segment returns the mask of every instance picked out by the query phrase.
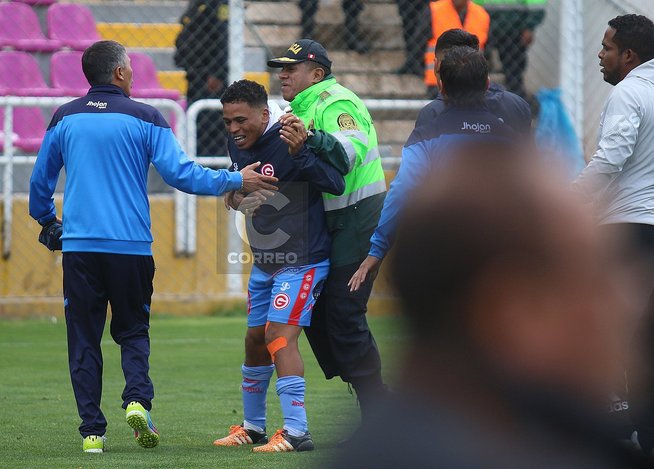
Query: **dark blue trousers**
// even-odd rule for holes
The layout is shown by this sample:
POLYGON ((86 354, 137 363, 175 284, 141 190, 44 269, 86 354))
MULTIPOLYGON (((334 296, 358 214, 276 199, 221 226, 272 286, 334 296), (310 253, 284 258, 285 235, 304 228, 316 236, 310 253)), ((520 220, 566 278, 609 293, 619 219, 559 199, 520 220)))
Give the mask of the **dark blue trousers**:
POLYGON ((121 347, 121 364, 125 379, 125 386, 122 397, 124 409, 130 401, 138 401, 149 411, 154 394, 154 388, 148 375, 150 346, 149 337, 149 316, 155 267, 153 257, 147 256, 84 252, 65 252, 63 256, 63 275, 65 314, 66 319, 70 375, 79 414, 82 422, 79 428, 82 436, 104 435, 107 423, 100 408, 103 364, 101 341, 106 320, 107 304, 111 305, 110 333, 115 342, 121 347))

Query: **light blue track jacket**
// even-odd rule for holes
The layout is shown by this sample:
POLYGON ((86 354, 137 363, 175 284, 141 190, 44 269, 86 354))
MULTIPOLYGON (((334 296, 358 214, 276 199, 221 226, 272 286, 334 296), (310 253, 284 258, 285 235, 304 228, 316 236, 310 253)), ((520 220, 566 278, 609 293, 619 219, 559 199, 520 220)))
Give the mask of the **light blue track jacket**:
POLYGON ((66 175, 63 211, 63 252, 99 252, 140 255, 151 255, 152 234, 147 185, 147 174, 151 162, 167 184, 185 192, 203 195, 218 195, 241 188, 242 178, 239 172, 218 171, 203 167, 188 159, 161 113, 151 106, 131 100, 118 86, 93 86, 87 95, 61 106, 54 115, 43 140, 30 181, 29 212, 39 223, 44 224, 56 217, 53 195, 61 169, 65 167, 66 175))

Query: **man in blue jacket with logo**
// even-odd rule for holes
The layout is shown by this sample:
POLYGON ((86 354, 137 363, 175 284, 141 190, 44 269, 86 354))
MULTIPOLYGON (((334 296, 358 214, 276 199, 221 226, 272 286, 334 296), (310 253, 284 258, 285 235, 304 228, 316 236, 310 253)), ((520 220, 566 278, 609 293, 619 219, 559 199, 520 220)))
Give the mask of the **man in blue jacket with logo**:
POLYGON ((397 218, 408 193, 416 187, 424 176, 432 169, 446 162, 453 149, 468 142, 501 140, 521 142, 518 134, 493 113, 489 111, 484 99, 489 85, 488 65, 482 53, 469 46, 452 47, 445 55, 440 65, 440 71, 437 77, 440 90, 444 97, 446 105, 444 112, 426 118, 413 131, 403 148, 401 165, 387 195, 378 225, 371 239, 371 247, 369 254, 349 281, 351 290, 356 291, 369 275, 376 276, 383 259, 391 248, 397 227, 397 218))
POLYGON ((85 452, 102 453, 105 448, 106 420, 100 408, 103 364, 100 344, 106 319, 107 303, 112 306, 111 335, 121 347, 122 367, 126 382, 122 397, 128 424, 134 429, 137 444, 150 449, 159 443, 159 435, 150 417, 154 388, 149 376, 149 317, 155 267, 151 249, 152 234, 146 183, 151 162, 167 183, 185 192, 204 195, 219 195, 238 189, 249 192, 261 189, 274 190, 276 178, 255 173, 257 162, 238 172, 216 171, 201 167, 189 160, 181 149, 164 117, 153 107, 131 100, 132 70, 125 48, 115 41, 100 41, 86 49, 82 58, 82 68, 91 88, 86 96, 67 103, 57 110, 47 130, 30 179, 29 213, 44 227, 38 239, 50 249, 63 251, 64 300, 71 380, 82 423, 79 428, 85 452), (67 170, 64 192, 63 223, 57 218, 53 196, 61 168, 67 170))

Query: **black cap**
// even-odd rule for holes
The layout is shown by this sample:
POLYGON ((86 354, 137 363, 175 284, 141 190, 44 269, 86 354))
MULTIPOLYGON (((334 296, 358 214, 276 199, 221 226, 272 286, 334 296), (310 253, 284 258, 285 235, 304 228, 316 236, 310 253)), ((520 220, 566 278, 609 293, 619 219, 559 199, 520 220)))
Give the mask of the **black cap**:
POLYGON ((268 66, 272 68, 280 68, 288 64, 300 63, 307 61, 313 61, 331 70, 332 63, 328 56, 325 48, 319 43, 310 39, 302 39, 297 41, 289 47, 284 56, 272 59, 267 62, 268 66))

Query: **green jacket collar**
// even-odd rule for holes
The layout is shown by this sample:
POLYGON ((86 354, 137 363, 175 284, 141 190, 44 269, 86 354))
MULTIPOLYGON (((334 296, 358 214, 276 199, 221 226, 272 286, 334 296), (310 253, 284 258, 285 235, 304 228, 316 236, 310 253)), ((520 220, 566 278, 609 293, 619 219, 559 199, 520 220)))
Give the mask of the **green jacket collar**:
POLYGON ((299 93, 295 97, 291 102, 290 105, 294 112, 295 113, 304 114, 309 108, 313 106, 322 92, 336 83, 336 80, 334 76, 330 74, 322 81, 313 85, 299 93))

